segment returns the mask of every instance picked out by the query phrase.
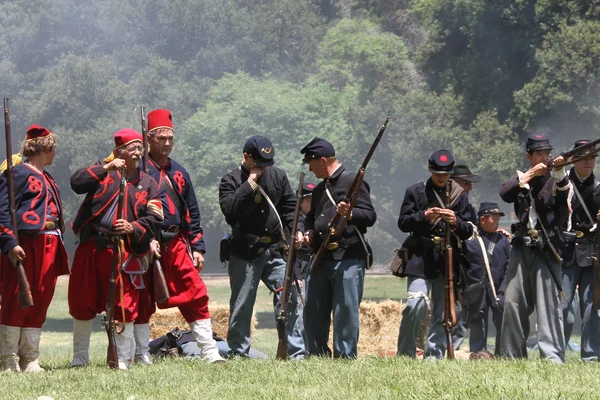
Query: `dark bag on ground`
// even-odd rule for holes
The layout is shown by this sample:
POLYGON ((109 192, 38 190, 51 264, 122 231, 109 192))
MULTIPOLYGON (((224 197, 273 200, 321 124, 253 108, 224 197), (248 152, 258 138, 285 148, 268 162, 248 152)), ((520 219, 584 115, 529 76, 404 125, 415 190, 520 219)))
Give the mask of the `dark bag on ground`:
POLYGON ((468 322, 476 322, 482 319, 482 310, 486 304, 485 285, 483 281, 468 285, 463 291, 461 301, 463 315, 463 319, 468 322))
POLYGON ((219 254, 220 260, 223 264, 224 263, 230 260, 230 244, 232 235, 229 233, 227 233, 220 242, 220 249, 219 254))

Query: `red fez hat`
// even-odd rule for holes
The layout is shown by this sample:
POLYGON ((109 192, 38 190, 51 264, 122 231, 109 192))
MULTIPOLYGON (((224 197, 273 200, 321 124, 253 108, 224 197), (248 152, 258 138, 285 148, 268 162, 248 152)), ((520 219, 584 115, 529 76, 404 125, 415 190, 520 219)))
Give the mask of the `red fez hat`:
POLYGON ((114 134, 115 148, 119 148, 128 144, 134 141, 138 141, 142 142, 143 140, 142 135, 138 132, 130 128, 125 128, 118 131, 114 134))
POLYGON ((166 109, 155 109, 157 110, 150 111, 148 115, 148 132, 161 128, 168 128, 173 129, 172 116, 171 112, 166 109))
POLYGON ((39 139, 49 136, 52 133, 47 129, 36 124, 32 124, 28 129, 26 133, 26 140, 30 140, 39 139))

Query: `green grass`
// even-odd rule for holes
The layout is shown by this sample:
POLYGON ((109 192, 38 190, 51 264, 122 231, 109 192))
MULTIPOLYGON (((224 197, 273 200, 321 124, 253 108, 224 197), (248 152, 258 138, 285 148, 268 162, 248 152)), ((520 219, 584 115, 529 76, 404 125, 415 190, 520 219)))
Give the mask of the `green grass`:
MULTIPOLYGON (((217 399, 228 398, 278 399, 285 398, 304 399, 308 398, 357 399, 417 398, 430 399, 446 398, 523 399, 597 398, 600 391, 600 363, 586 364, 579 361, 577 354, 569 353, 567 365, 558 366, 539 360, 536 352, 532 352, 530 361, 453 361, 429 362, 399 358, 384 358, 364 357, 355 361, 312 359, 299 362, 279 362, 275 360, 234 360, 220 366, 182 359, 157 360, 153 366, 136 366, 127 371, 110 371, 105 365, 106 338, 97 320, 91 346, 92 366, 80 369, 68 369, 71 356, 71 320, 67 313, 66 284, 63 280, 58 286, 42 336, 41 363, 49 372, 40 375, 0 373, 0 399, 34 399, 44 395, 57 399, 156 399, 199 398, 217 399)), ((366 280, 364 298, 377 300, 387 298, 400 299, 405 296, 406 283, 396 278, 369 276, 366 280)), ((252 339, 254 347, 273 357, 277 340, 274 328, 261 329, 260 324, 252 339)), ((229 287, 223 282, 207 280, 211 302, 228 303, 229 287)), ((262 316, 272 311, 271 298, 267 288, 260 287, 255 310, 262 316)))

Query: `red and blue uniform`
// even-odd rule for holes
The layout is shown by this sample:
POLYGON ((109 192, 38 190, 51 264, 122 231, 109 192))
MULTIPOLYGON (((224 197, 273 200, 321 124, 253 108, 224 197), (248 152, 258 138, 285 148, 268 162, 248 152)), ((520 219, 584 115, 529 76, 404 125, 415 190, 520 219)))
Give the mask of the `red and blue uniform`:
POLYGON ((0 246, 3 254, 2 261, 2 305, 0 313, 0 324, 28 328, 40 328, 45 321, 48 308, 53 297, 58 276, 69 273, 68 258, 63 241, 64 223, 59 189, 49 173, 40 171, 27 162, 13 167, 15 210, 17 220, 18 242, 13 231, 9 210, 7 177, 5 172, 0 178, 0 212, 0 246), (34 306, 21 310, 18 299, 18 281, 16 271, 6 254, 17 245, 21 246, 26 255, 23 264, 31 290, 34 306))
MULTIPOLYGON (((108 171, 103 168, 103 164, 99 162, 90 167, 77 170, 71 177, 71 188, 78 194, 87 194, 76 216, 72 226, 79 239, 79 244, 75 253, 69 287, 68 301, 70 314, 77 320, 89 320, 105 310, 108 292, 109 274, 113 255, 112 228, 117 218, 117 207, 121 175, 119 171, 108 171)), ((132 322, 137 317, 138 311, 139 291, 144 287, 142 276, 148 265, 147 256, 150 242, 162 220, 162 205, 160 199, 160 191, 155 181, 145 173, 138 170, 129 178, 124 192, 125 200, 121 218, 130 222, 133 227, 133 233, 124 237, 123 263, 120 268, 119 277, 117 281, 117 293, 115 319, 122 321, 121 307, 125 312, 125 322, 132 322), (119 296, 120 286, 123 286, 123 296, 119 296)))
MULTIPOLYGON (((208 298, 206 286, 194 265, 192 255, 193 251, 205 253, 205 246, 198 204, 189 174, 185 168, 171 158, 164 166, 159 165, 157 161, 149 157, 148 171, 160 188, 164 217, 161 228, 160 242, 161 262, 170 295, 169 299, 157 305, 161 309, 178 307, 184 318, 189 322, 210 318, 208 307, 208 298)), ((141 294, 140 305, 140 311, 136 324, 146 324, 155 310, 153 290, 143 290, 141 294)), ((150 270, 147 276, 149 289, 153 286, 152 274, 150 270)))

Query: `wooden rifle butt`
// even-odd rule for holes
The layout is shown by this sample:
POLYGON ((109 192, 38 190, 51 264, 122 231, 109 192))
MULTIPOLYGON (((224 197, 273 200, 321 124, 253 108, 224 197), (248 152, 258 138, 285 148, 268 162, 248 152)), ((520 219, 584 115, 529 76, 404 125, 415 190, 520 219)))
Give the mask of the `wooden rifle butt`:
POLYGON ((18 285, 18 296, 20 308, 21 310, 34 305, 34 303, 31 292, 27 277, 23 266, 21 262, 19 261, 16 266, 17 271, 18 285))
POLYGON ((163 270, 159 260, 155 258, 153 262, 154 288, 154 295, 156 303, 162 303, 170 298, 169 290, 163 270))

